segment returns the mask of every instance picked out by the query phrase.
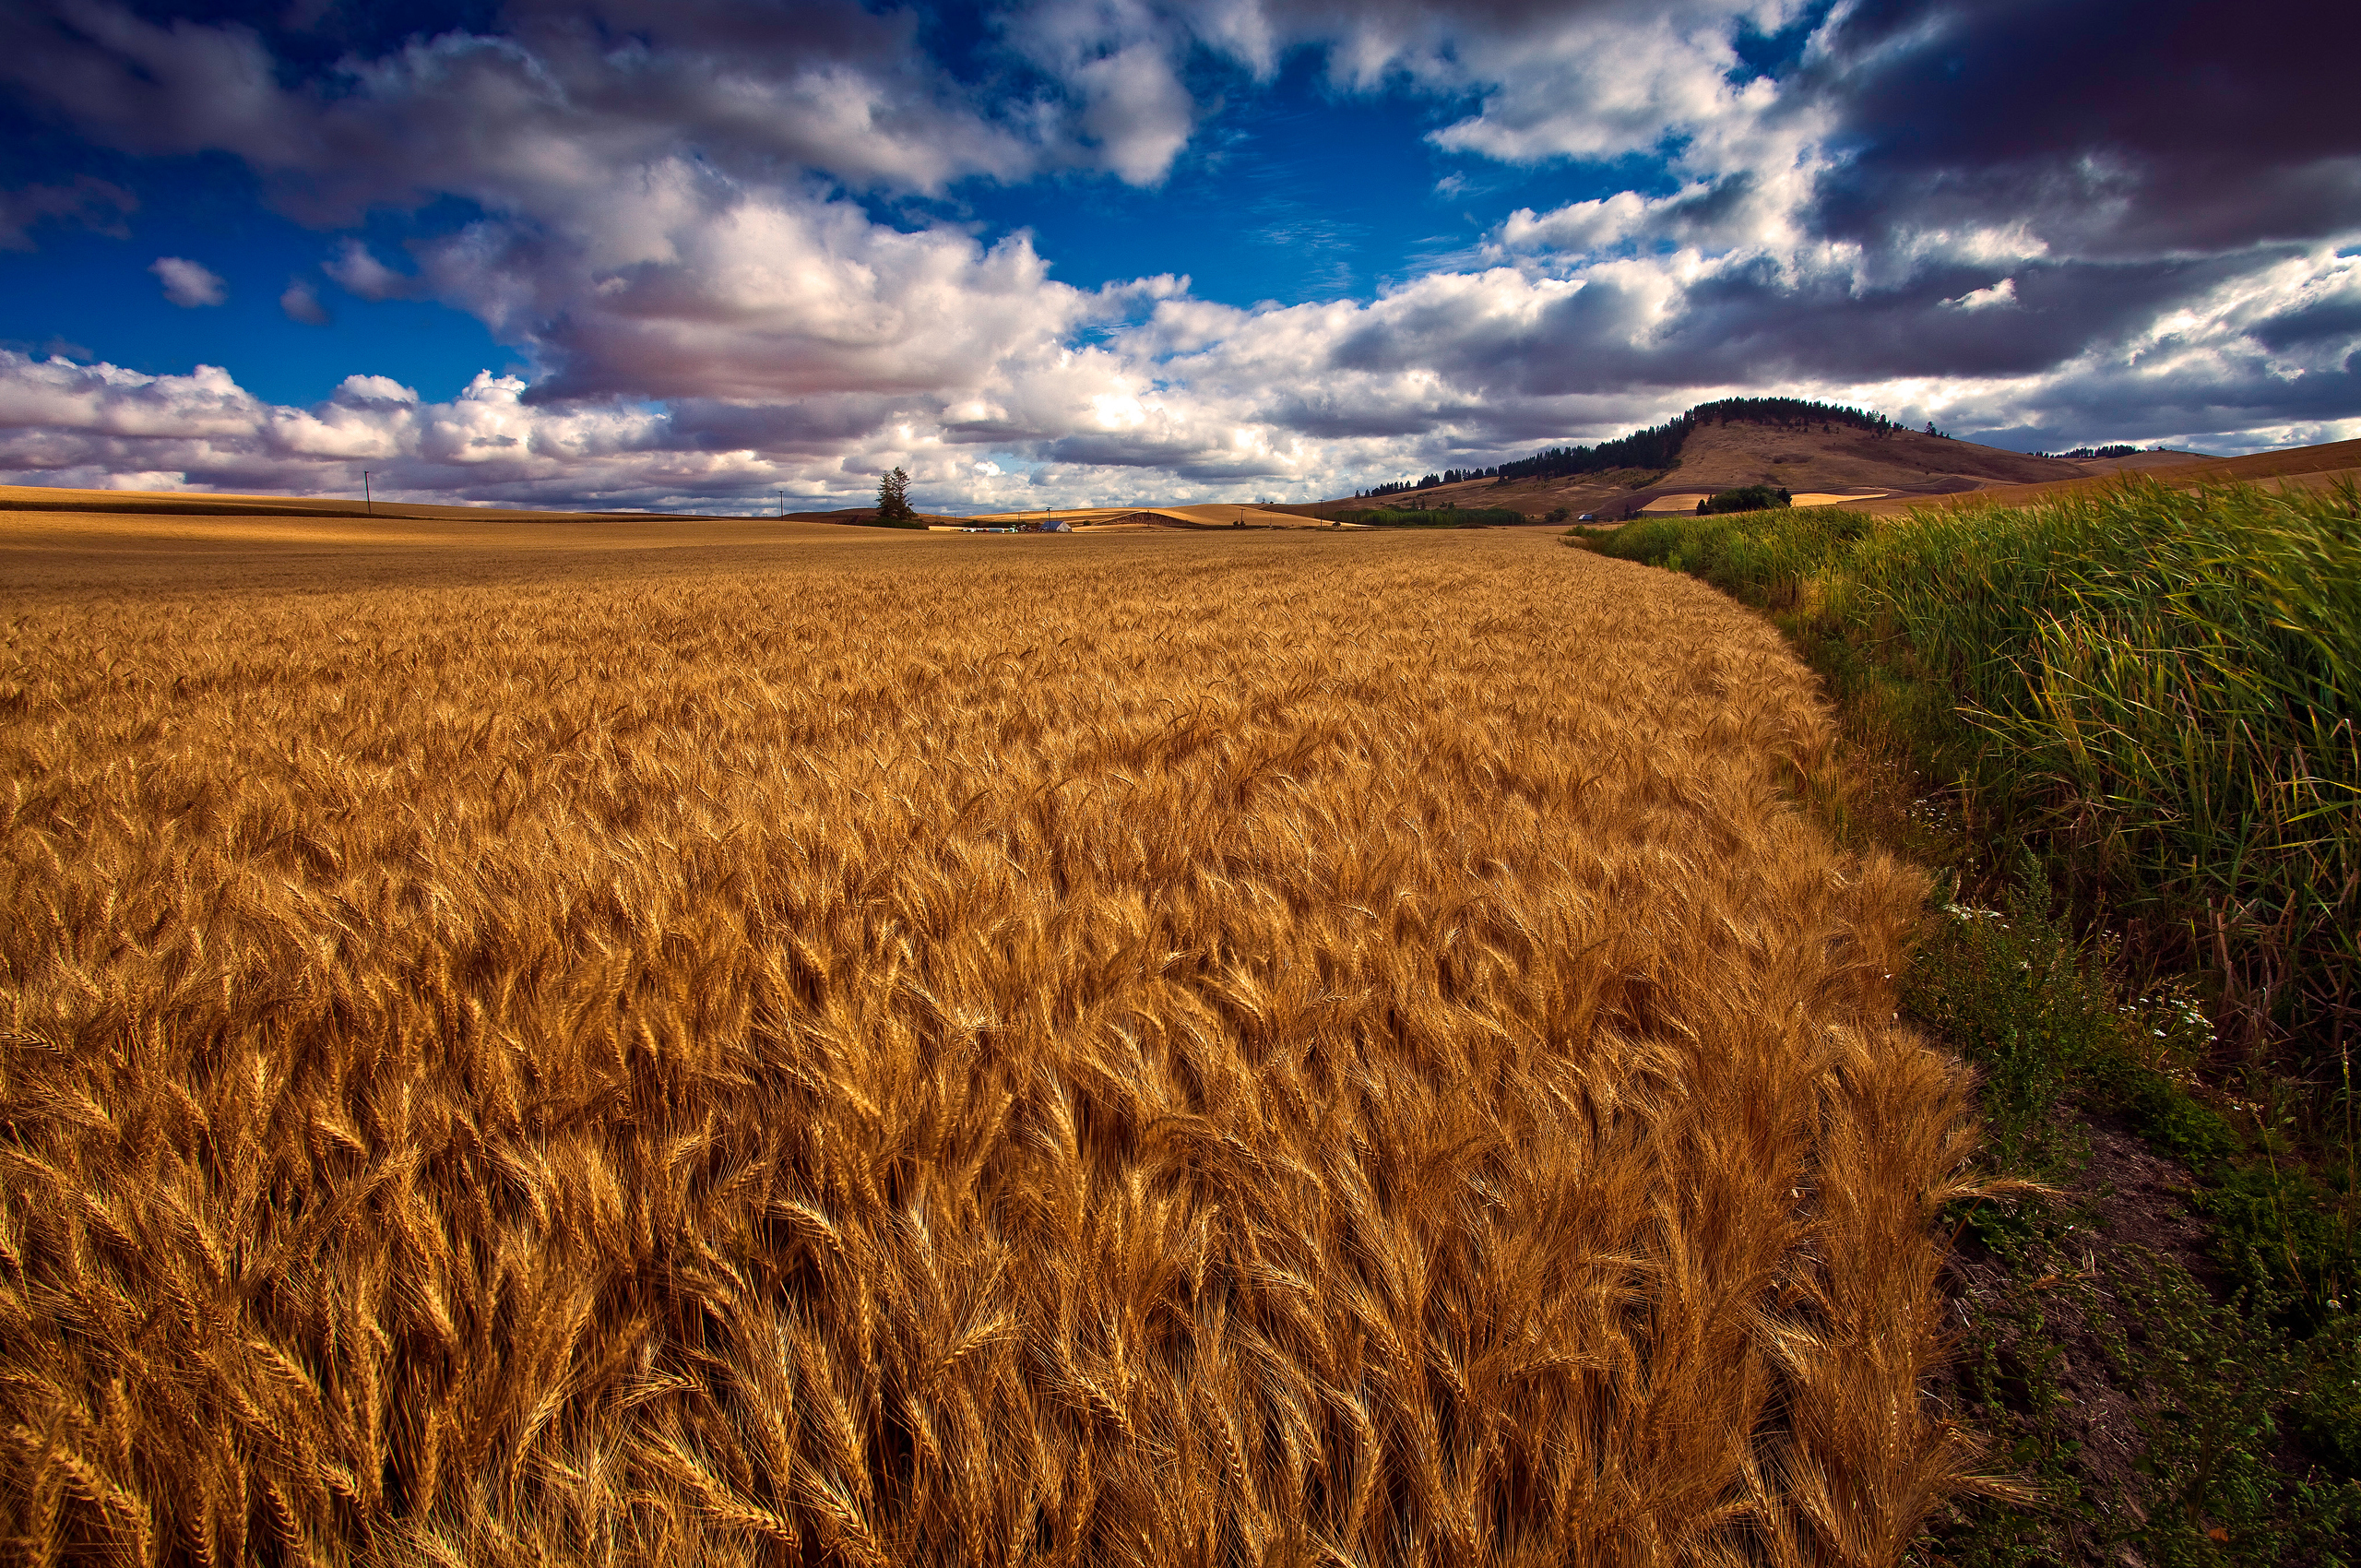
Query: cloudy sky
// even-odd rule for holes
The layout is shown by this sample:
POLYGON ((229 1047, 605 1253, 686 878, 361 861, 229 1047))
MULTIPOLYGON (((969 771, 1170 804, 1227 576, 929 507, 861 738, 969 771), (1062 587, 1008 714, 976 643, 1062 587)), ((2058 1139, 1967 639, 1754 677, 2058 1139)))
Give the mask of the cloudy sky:
POLYGON ((1056 0, 984 7, 732 0, 280 0, 268 6, 0 0, 0 482, 348 493, 369 469, 386 493, 440 499, 733 510, 858 505, 897 463, 923 507, 961 510, 1145 499, 1306 498, 1621 433, 1706 398, 1743 391, 1833 398, 2020 450, 2128 440, 2225 452, 2361 435, 2361 137, 2347 5, 2051 0, 1056 0))

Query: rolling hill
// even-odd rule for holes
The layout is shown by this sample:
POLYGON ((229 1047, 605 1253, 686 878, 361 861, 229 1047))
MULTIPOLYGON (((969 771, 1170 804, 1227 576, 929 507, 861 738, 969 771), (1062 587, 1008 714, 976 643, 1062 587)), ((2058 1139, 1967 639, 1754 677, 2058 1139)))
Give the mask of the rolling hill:
POLYGON ((1513 508, 1537 519, 1559 507, 1616 520, 1650 509, 1687 508, 1698 495, 1753 483, 1770 483, 1822 499, 1886 499, 1902 505, 1946 494, 2104 478, 2129 468, 2152 469, 2217 461, 2194 452, 2145 452, 2123 457, 2091 459, 2045 457, 1892 426, 1878 431, 1845 423, 1706 417, 1691 422, 1670 466, 1509 479, 1475 478, 1382 498, 1339 498, 1306 509, 1326 514, 1371 505, 1513 508))

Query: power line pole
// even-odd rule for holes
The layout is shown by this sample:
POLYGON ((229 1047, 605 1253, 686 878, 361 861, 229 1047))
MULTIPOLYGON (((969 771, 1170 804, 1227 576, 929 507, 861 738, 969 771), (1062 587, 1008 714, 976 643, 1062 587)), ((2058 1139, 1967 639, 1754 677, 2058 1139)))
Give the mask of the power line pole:
POLYGON ((777 517, 783 520, 784 513, 784 492, 781 488, 777 493, 777 517))
POLYGON ((367 513, 374 517, 374 498, 371 487, 371 472, 364 469, 364 498, 367 513))

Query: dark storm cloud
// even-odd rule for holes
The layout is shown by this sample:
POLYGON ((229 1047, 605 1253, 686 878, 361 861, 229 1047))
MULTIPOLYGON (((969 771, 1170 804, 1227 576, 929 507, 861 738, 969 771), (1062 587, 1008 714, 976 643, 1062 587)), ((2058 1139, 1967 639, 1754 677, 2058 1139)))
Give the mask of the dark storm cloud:
POLYGON ((2037 378, 2094 357, 2131 356, 2159 326, 2192 313, 2225 325, 2180 372, 2201 384, 2241 332, 2253 354, 2301 348, 2319 394, 2320 360, 2357 336, 2345 305, 2319 296, 2260 304, 2248 296, 2292 289, 2283 267, 2319 247, 2361 229, 2361 115, 2346 111, 2351 8, 2269 3, 2227 17, 2219 6, 1871 0, 1836 11, 1811 48, 1789 48, 1771 66, 1787 73, 1774 100, 1731 98, 1698 114, 1672 165, 1690 185, 1670 198, 1625 194, 1513 218, 1497 232, 1501 255, 1534 258, 1589 285, 1534 317, 1462 319, 1458 328, 1373 313, 1336 351, 1340 366, 1427 362, 1507 399, 1590 388, 2037 378))
POLYGON ((87 175, 78 175, 69 182, 55 184, 39 184, 0 192, 0 249, 30 249, 33 245, 28 231, 46 220, 75 222, 117 237, 128 236, 123 219, 138 206, 136 196, 113 184, 87 175))
POLYGON ((1369 312, 1364 322, 1337 340, 1329 360, 1334 369, 1354 371, 1441 370, 1460 386, 1531 380, 1543 390, 1572 390, 1572 384, 1551 386, 1548 383, 1570 374, 1585 381, 1588 374, 1570 369, 1567 357, 1604 353, 1627 345, 1643 327, 1643 304, 1613 280, 1595 280, 1536 313, 1488 311, 1456 291, 1414 294, 1369 312))
POLYGON ((2313 438, 2311 433, 2361 407, 2361 368, 2350 355, 2342 370, 2294 378, 2254 373, 2170 378, 2139 377, 2105 368, 2058 376, 2018 406, 2022 422, 1988 430, 1966 424, 1953 433, 2025 450, 2051 450, 2113 441, 2148 442, 2169 436, 2202 449, 2242 450, 2255 444, 2246 434, 2258 429, 2286 432, 2295 442, 2313 438))
POLYGON ((544 208, 551 193, 685 149, 734 179, 779 180, 815 171, 860 190, 936 193, 962 178, 1016 179, 1062 169, 1111 169, 1135 183, 1160 179, 1192 126, 1193 108, 1157 85, 1171 74, 1143 55, 1111 75, 1104 59, 1079 58, 1068 82, 1017 51, 999 50, 978 79, 956 79, 921 46, 922 10, 840 0, 801 0, 788 7, 706 0, 514 0, 502 6, 164 6, 106 0, 29 0, 0 7, 0 78, 28 108, 113 148, 150 157, 226 150, 254 166, 280 208, 309 223, 350 224, 381 205, 417 206, 451 194, 502 210, 544 208))
POLYGON ((1155 435, 1143 436, 1128 433, 1085 433, 1066 436, 1047 445, 1043 453, 1050 461, 1083 466, 1127 468, 1161 468, 1189 460, 1195 454, 1191 445, 1155 435))
POLYGON ((1896 289, 1859 291, 1839 278, 1821 277, 1796 286, 1763 266, 1733 270, 1690 290, 1677 330, 1655 347, 1667 366, 1698 382, 1735 379, 1755 366, 1849 380, 1876 381, 1936 372, 1959 376, 2009 376, 2033 374, 2144 328, 2159 312, 2248 271, 2257 258, 2243 255, 2198 261, 2019 263, 2002 279, 1993 270, 1955 264, 1929 267, 1896 289), (1981 306, 1962 303, 2005 281, 2011 286, 2006 300, 1981 306))
POLYGON ((871 436, 894 417, 896 406, 887 398, 866 395, 844 395, 787 403, 740 404, 692 398, 672 400, 660 444, 672 449, 709 451, 756 450, 783 455, 817 455, 837 451, 847 443, 871 436))
POLYGON ((1002 447, 1005 448, 1028 447, 1038 442, 1054 439, 1059 433, 1055 421, 1025 420, 998 415, 967 419, 945 412, 937 422, 942 439, 949 445, 1002 447))
POLYGON ((2325 341, 2361 339, 2361 287, 2315 304, 2266 318, 2248 327, 2248 336, 2268 349, 2280 352, 2325 341))
POLYGON ((1360 397, 1330 393, 1292 395, 1265 404, 1257 410, 1260 417, 1282 428, 1313 437, 1329 439, 1412 436, 1435 428, 1439 422, 1436 411, 1427 407, 1373 405, 1360 397))
POLYGON ((500 11, 501 31, 471 30, 466 12, 414 13, 411 31, 375 38, 379 52, 323 58, 316 48, 282 53, 300 34, 259 18, 148 15, 106 0, 0 6, 0 74, 20 101, 107 146, 144 156, 230 151, 263 174, 279 206, 309 222, 347 223, 380 204, 414 205, 451 193, 494 207, 536 207, 551 194, 691 145, 718 167, 751 177, 817 168, 851 183, 931 190, 967 173, 1017 173, 1041 156, 1028 134, 991 121, 914 46, 912 15, 872 15, 850 0, 812 0, 792 16, 710 4, 514 5, 500 11))
POLYGON ((2267 241, 2316 239, 2361 225, 2361 113, 2353 112, 2354 62, 2361 30, 2351 5, 2283 0, 2230 7, 2202 0, 2165 0, 2139 6, 2096 0, 1865 0, 1835 24, 1818 89, 1840 107, 1839 141, 1852 158, 1824 182, 1821 218, 1828 233, 1874 242, 1907 228, 1972 220, 2026 221, 2084 255, 2236 247, 2267 241))

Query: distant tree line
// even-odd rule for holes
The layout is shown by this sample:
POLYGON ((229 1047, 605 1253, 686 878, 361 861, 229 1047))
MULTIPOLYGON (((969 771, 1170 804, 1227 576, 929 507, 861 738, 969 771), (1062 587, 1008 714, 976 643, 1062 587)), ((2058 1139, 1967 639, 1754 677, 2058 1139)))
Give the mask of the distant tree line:
POLYGON ((1367 490, 1355 492, 1357 498, 1373 499, 1432 489, 1446 481, 1442 473, 1430 473, 1417 481, 1403 481, 1380 485, 1367 490))
POLYGON ((1434 527, 1475 528, 1520 525, 1527 520, 1523 513, 1505 507, 1473 507, 1461 509, 1447 504, 1442 508, 1348 508, 1336 511, 1332 517, 1344 522, 1380 527, 1434 527))
MULTIPOLYGON (((1356 493, 1359 497, 1374 498, 1489 477, 1502 485, 1513 480, 1551 478, 1629 469, 1661 470, 1676 466, 1689 434, 1703 423, 1745 422, 1793 429, 1847 427, 1861 430, 1879 439, 1890 436, 1897 426, 1886 415, 1846 406, 1787 398, 1733 398, 1698 405, 1665 423, 1592 445, 1557 446, 1494 467, 1445 470, 1356 493)), ((1925 434, 1940 435, 1930 421, 1925 434)))
POLYGON ((1885 414, 1817 401, 1779 398, 1738 398, 1698 405, 1682 417, 1693 425, 1710 421, 1724 424, 1735 422, 1807 429, 1816 426, 1825 431, 1838 425, 1859 429, 1880 437, 1892 434, 1894 424, 1885 414))
POLYGON ((1358 497, 1375 498, 1434 488, 1446 481, 1442 473, 1429 473, 1418 480, 1395 481, 1355 493, 1358 497))
MULTIPOLYGON (((2087 445, 2055 453, 2035 453, 2036 457, 2070 459, 2082 458, 2111 458, 2138 455, 2142 449, 2132 445, 2117 444, 2094 447, 2087 445)), ((2146 450, 2159 450, 2162 448, 2149 448, 2146 450)))
POLYGON ((1564 446, 1548 448, 1532 457, 1501 464, 1496 471, 1499 482, 1529 478, 1550 478, 1622 469, 1661 469, 1673 467, 1695 419, 1688 413, 1662 424, 1590 446, 1564 446))

